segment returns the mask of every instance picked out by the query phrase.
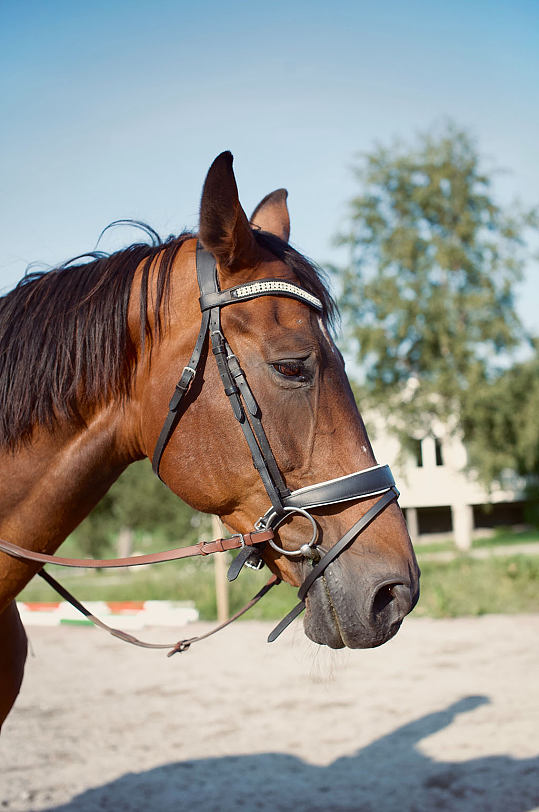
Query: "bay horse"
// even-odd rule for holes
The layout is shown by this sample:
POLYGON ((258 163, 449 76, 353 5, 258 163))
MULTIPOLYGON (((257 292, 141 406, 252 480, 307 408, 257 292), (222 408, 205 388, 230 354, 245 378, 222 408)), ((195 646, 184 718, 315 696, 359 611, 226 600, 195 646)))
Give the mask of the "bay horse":
MULTIPOLYGON (((94 507, 130 462, 153 456, 155 470, 172 491, 196 510, 219 515, 227 528, 240 535, 264 526, 275 528, 276 543, 262 545, 261 557, 276 576, 303 589, 306 636, 333 648, 378 646, 394 635, 418 598, 419 571, 388 468, 377 464, 329 327, 336 308, 316 268, 288 244, 290 225, 285 189, 266 195, 249 220, 240 205, 230 152, 224 152, 211 165, 203 187, 198 234, 186 233, 162 243, 136 244, 109 256, 95 254, 44 273, 30 274, 0 301, 0 444, 4 485, 0 493, 0 537, 30 551, 51 554, 94 507), (229 409, 240 388, 250 407, 249 419, 229 409), (179 386, 187 374, 180 414, 170 416, 179 386), (241 433, 258 420, 259 430, 245 444, 241 433), (305 515, 317 529, 310 543, 306 544, 305 515), (199 266, 203 259, 210 269, 204 278, 199 266)), ((20 690, 26 654, 26 636, 13 599, 41 567, 0 553, 0 725, 20 690)))

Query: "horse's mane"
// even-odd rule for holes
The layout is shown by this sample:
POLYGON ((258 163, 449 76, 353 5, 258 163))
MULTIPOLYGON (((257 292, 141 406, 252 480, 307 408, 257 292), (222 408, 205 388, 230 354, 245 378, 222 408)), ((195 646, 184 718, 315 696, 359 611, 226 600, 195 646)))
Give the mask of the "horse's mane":
MULTIPOLYGON (((14 450, 29 440, 36 425, 52 430, 62 418, 84 425, 84 414, 114 398, 124 400, 129 394, 136 365, 136 349, 127 327, 127 312, 133 278, 137 268, 142 264, 142 280, 140 300, 140 329, 142 346, 151 348, 152 341, 160 339, 166 319, 172 268, 176 255, 185 241, 197 235, 189 232, 162 241, 154 230, 142 224, 130 223, 141 227, 151 239, 150 243, 137 243, 109 255, 98 251, 81 255, 49 271, 28 273, 11 292, 0 299, 0 447, 14 450), (150 330, 148 314, 148 290, 151 273, 157 275, 154 308, 154 331, 150 330), (92 260, 81 263, 85 257, 92 260)), ((304 287, 324 302, 324 318, 330 323, 336 314, 335 306, 318 269, 290 246, 271 234, 254 231, 257 241, 289 266, 304 287)))

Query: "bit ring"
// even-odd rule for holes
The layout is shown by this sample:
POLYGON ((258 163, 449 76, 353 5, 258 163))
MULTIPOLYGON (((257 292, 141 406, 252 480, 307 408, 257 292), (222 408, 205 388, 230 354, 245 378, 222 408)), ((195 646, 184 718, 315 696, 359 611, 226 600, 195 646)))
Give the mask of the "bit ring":
POLYGON ((278 552, 290 556, 302 556, 312 558, 313 554, 312 546, 317 542, 319 531, 318 526, 312 515, 302 508, 292 507, 284 507, 284 515, 279 518, 273 525, 272 529, 276 529, 287 517, 288 514, 295 513, 302 515, 310 521, 313 529, 312 539, 307 543, 302 544, 300 548, 296 550, 287 550, 281 547, 271 538, 269 541, 270 546, 278 552))

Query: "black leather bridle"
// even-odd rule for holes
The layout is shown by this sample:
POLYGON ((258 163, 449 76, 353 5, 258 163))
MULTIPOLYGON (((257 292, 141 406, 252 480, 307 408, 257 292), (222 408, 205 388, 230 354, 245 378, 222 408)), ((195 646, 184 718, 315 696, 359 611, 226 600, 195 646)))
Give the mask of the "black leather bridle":
POLYGON ((0 539, 0 550, 19 560, 41 564, 38 574, 68 602, 98 627, 126 642, 149 649, 169 648, 169 656, 189 649, 192 644, 208 637, 228 625, 255 605, 280 579, 274 575, 244 607, 211 631, 172 643, 145 642, 124 631, 109 626, 90 612, 83 604, 44 569, 44 563, 70 567, 99 568, 135 566, 240 549, 229 569, 228 580, 235 580, 244 565, 258 569, 264 564, 259 547, 267 542, 284 555, 309 559, 313 567, 298 591, 299 602, 268 636, 271 643, 305 607, 305 599, 310 588, 326 569, 385 508, 399 496, 389 467, 377 465, 342 477, 290 491, 285 484, 263 428, 261 411, 242 370, 221 329, 221 307, 266 295, 294 298, 321 313, 324 309, 318 297, 283 279, 267 279, 241 284, 223 291, 219 289, 215 259, 197 243, 196 260, 202 317, 200 329, 191 358, 182 373, 169 404, 169 410, 156 444, 152 462, 154 471, 158 475, 163 453, 181 415, 180 406, 198 372, 208 332, 225 392, 246 439, 256 468, 266 489, 271 505, 256 523, 252 532, 157 553, 106 560, 64 558, 22 547, 8 540, 0 539), (318 526, 310 511, 324 506, 377 497, 378 501, 327 552, 317 545, 318 526), (313 531, 311 539, 296 550, 283 549, 275 543, 274 532, 290 514, 300 514, 310 521, 313 531))
MULTIPOLYGON (((154 450, 152 466, 158 477, 162 456, 180 417, 183 400, 198 372, 205 342, 208 335, 224 389, 231 405, 234 416, 240 425, 272 506, 255 524, 257 530, 275 529, 290 514, 299 513, 311 521, 313 532, 311 540, 296 550, 286 550, 269 541, 280 553, 311 559, 313 567, 298 591, 299 603, 278 625, 267 639, 272 642, 305 607, 305 599, 310 588, 326 569, 385 508, 400 496, 388 465, 379 465, 325 482, 307 486, 293 492, 287 488, 263 428, 261 411, 238 360, 223 334, 221 326, 221 308, 266 295, 294 298, 321 313, 324 307, 318 298, 297 285, 281 279, 264 279, 242 284, 220 291, 215 258, 197 242, 196 255, 196 271, 200 291, 201 325, 191 358, 183 370, 169 404, 169 409, 154 450), (347 532, 337 543, 322 555, 316 544, 318 535, 316 522, 309 511, 320 507, 353 501, 369 499, 377 496, 381 497, 347 532)), ((245 564, 259 568, 263 563, 258 548, 244 546, 231 564, 228 577, 233 581, 245 564)))

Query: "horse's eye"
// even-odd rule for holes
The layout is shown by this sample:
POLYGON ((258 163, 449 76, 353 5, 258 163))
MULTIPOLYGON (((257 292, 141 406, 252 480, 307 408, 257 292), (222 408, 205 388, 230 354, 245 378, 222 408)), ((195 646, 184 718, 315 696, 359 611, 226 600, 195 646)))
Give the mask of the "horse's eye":
POLYGON ((307 380, 307 377, 305 373, 305 368, 302 362, 298 361, 291 361, 289 362, 281 362, 273 364, 274 369, 281 375, 288 378, 292 378, 296 380, 303 381, 307 380))

